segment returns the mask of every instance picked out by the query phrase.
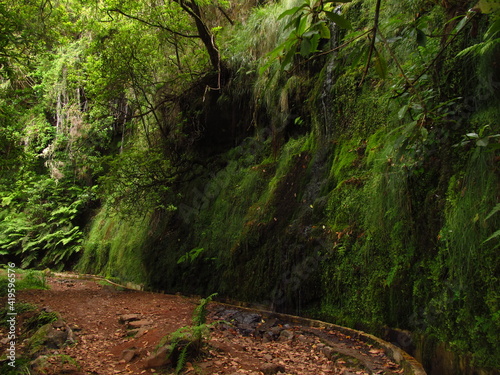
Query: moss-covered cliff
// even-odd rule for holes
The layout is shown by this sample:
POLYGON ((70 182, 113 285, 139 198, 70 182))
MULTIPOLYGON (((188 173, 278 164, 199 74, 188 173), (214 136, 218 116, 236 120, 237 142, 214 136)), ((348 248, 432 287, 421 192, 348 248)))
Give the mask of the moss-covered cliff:
POLYGON ((287 18, 278 16, 302 1, 287 1, 256 8, 245 22, 222 32, 223 57, 230 76, 221 91, 190 90, 180 102, 179 115, 185 123, 196 122, 201 130, 191 149, 193 155, 190 166, 165 194, 172 206, 163 206, 125 219, 105 204, 92 222, 79 270, 115 276, 166 291, 205 294, 215 292, 232 299, 264 304, 280 311, 304 314, 380 333, 383 326, 406 329, 449 344, 454 352, 472 356, 475 365, 500 369, 499 215, 498 210, 500 185, 498 142, 500 111, 498 47, 457 57, 460 51, 479 42, 494 20, 493 16, 469 13, 469 18, 460 18, 475 4, 461 1, 383 1, 375 46, 366 77, 365 68, 370 49, 376 1, 354 1, 341 9, 353 30, 340 29, 330 24, 331 39, 322 41, 324 52, 312 57, 296 55, 293 67, 283 71, 278 61, 266 67, 266 54, 285 40, 287 18))

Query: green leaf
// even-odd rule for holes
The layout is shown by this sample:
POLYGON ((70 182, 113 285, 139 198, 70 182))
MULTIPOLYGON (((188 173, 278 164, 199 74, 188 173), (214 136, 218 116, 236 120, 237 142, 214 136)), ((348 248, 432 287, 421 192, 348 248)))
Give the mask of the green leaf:
POLYGON ((325 14, 328 19, 336 24, 340 27, 344 29, 352 29, 352 26, 348 20, 342 16, 336 13, 328 11, 324 11, 325 14))
POLYGON ((376 54, 374 67, 377 74, 380 78, 385 79, 387 78, 387 74, 388 70, 387 63, 384 57, 377 52, 376 54))
POLYGON ((292 15, 296 13, 300 10, 307 6, 309 6, 305 3, 300 6, 297 6, 292 8, 285 11, 279 15, 278 20, 279 20, 287 16, 288 16, 292 15))
POLYGON ((310 39, 306 38, 304 38, 301 43, 300 50, 300 52, 301 56, 305 57, 309 55, 311 53, 312 47, 310 39))
POLYGON ((322 38, 326 39, 330 39, 331 38, 331 34, 330 30, 327 25, 323 22, 319 22, 317 25, 318 30, 319 28, 319 33, 321 37, 322 38))
POLYGON ((495 232, 482 243, 485 243, 498 237, 500 237, 500 230, 498 230, 495 232))
POLYGON ((476 141, 476 145, 480 147, 484 147, 488 146, 489 140, 487 137, 486 138, 482 138, 476 141))
POLYGON ((404 118, 405 114, 406 114, 408 109, 408 105, 403 105, 405 106, 402 106, 398 112, 398 117, 400 120, 404 118))
POLYGON ((428 131, 425 127, 421 127, 420 132, 421 130, 422 139, 425 141, 428 137, 428 131))
POLYGON ((11 196, 6 196, 8 197, 3 197, 2 199, 1 206, 6 207, 4 206, 9 206, 13 199, 13 197, 11 196))
POLYGON ((482 13, 487 14, 495 12, 500 10, 500 2, 492 0, 479 0, 478 5, 482 13))
POLYGON ((416 40, 418 45, 422 47, 425 47, 426 45, 427 38, 424 32, 420 29, 416 29, 416 40))
POLYGON ((304 17, 300 16, 299 18, 300 20, 298 25, 296 29, 296 34, 299 36, 303 35, 307 28, 307 17, 304 17))
POLYGON ((465 15, 457 25, 454 30, 455 34, 456 33, 460 32, 463 27, 464 27, 467 22, 469 18, 466 16, 465 15))
POLYGON ((499 18, 489 27, 484 36, 484 39, 487 40, 493 38, 496 34, 500 32, 500 18, 499 18))
POLYGON ((295 53, 294 49, 290 49, 286 55, 285 56, 281 64, 281 70, 289 70, 293 62, 293 59, 295 55, 295 53))
POLYGON ((278 57, 282 55, 286 47, 289 46, 290 42, 291 41, 287 40, 286 41, 277 47, 268 54, 266 55, 267 61, 263 66, 259 68, 259 74, 262 75, 275 61, 278 57))
POLYGON ((284 29, 285 31, 292 27, 292 28, 297 29, 301 18, 300 16, 293 18, 285 25, 284 29))
POLYGON ((500 212, 500 204, 497 204, 494 208, 488 215, 488 216, 484 219, 487 220, 497 213, 498 212, 500 212))
POLYGON ((319 42, 321 37, 320 36, 319 34, 314 34, 310 40, 311 42, 311 50, 312 52, 316 52, 318 49, 319 42))

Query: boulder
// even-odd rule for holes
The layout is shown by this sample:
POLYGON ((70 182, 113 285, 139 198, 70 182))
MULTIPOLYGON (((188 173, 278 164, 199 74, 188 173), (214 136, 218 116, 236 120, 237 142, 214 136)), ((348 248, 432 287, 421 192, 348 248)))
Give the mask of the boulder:
POLYGON ((60 320, 54 321, 56 322, 46 324, 39 328, 28 341, 29 350, 31 355, 41 352, 46 348, 51 349, 57 349, 68 344, 74 344, 76 341, 74 334, 70 327, 64 322, 60 320))
POLYGON ((150 356, 146 361, 146 368, 157 368, 164 367, 170 364, 171 364, 170 353, 170 348, 168 345, 162 347, 155 353, 150 356))

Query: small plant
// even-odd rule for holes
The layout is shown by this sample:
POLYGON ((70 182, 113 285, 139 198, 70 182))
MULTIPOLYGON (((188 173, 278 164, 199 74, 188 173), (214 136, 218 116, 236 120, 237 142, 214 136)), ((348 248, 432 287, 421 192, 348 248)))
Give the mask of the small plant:
POLYGON ((41 327, 45 325, 56 321, 59 319, 59 315, 55 312, 50 312, 43 310, 26 320, 24 324, 26 331, 35 331, 41 327))
POLYGON ((207 306, 217 294, 216 293, 200 300, 200 302, 193 312, 192 320, 193 324, 190 326, 185 326, 180 328, 162 340, 159 346, 163 346, 168 342, 170 343, 169 358, 172 364, 175 368, 175 373, 178 374, 183 370, 189 358, 194 358, 200 355, 204 343, 209 337, 210 328, 214 325, 206 323, 207 310, 207 306))
MULTIPOLYGON (((16 271, 20 277, 16 281, 16 290, 33 289, 49 289, 44 272, 30 270, 26 272, 22 270, 16 270, 16 271)), ((0 274, 0 296, 5 296, 7 293, 9 282, 7 274, 0 274)))
POLYGON ((29 270, 24 276, 18 283, 18 289, 48 289, 48 286, 45 274, 44 272, 29 270))
MULTIPOLYGON (((26 312, 33 311, 37 309, 37 306, 32 304, 26 303, 17 302, 14 306, 14 310, 17 314, 21 314, 26 312)), ((9 308, 9 304, 5 306, 7 307, 0 309, 0 325, 4 326, 8 326, 8 324, 7 320, 8 316, 7 314, 13 311, 9 308)))
POLYGON ((31 375, 32 373, 30 369, 30 358, 20 357, 16 359, 16 367, 14 367, 10 366, 7 362, 2 363, 0 366, 0 373, 4 375, 31 375))

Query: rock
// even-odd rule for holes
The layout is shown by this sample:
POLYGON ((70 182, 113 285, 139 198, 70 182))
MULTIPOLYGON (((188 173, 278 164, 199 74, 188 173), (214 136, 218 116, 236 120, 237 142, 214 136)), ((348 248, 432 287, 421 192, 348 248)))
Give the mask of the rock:
POLYGON ((42 355, 33 360, 30 364, 32 369, 33 373, 38 374, 56 374, 79 375, 83 374, 81 371, 81 367, 76 360, 66 355, 54 354, 48 355, 42 355))
POLYGON ((169 357, 170 351, 170 347, 168 346, 162 346, 156 353, 152 355, 146 360, 146 364, 145 368, 157 368, 166 366, 170 364, 171 363, 171 359, 169 357))
POLYGON ((263 323, 258 325, 257 329, 262 333, 263 333, 269 330, 277 324, 277 319, 273 318, 271 318, 263 323))
POLYGON ((144 327, 140 327, 134 337, 137 338, 142 337, 147 331, 148 333, 148 329, 144 327))
POLYGON ((248 336, 252 335, 255 331, 255 327, 254 325, 246 324, 241 324, 237 326, 238 331, 244 336, 248 336))
POLYGON ((249 325, 257 323, 261 321, 262 317, 261 315, 254 313, 248 313, 246 314, 242 314, 243 316, 241 320, 241 323, 247 325, 249 325))
POLYGON ((273 327, 269 330, 277 337, 278 337, 284 329, 282 326, 275 326, 277 327, 273 327))
POLYGON ((385 327, 382 338, 387 341, 401 348, 408 353, 412 353, 415 349, 415 345, 412 336, 411 332, 399 329, 395 329, 387 327, 385 327))
POLYGON ((274 335, 271 331, 268 331, 264 333, 262 338, 264 343, 270 342, 275 340, 275 336, 274 335))
POLYGON ((133 347, 131 347, 131 348, 123 350, 121 354, 120 360, 124 362, 124 363, 128 363, 132 361, 134 357, 138 355, 137 350, 137 348, 133 347))
POLYGON ((77 332, 81 331, 82 329, 81 327, 76 324, 72 323, 68 324, 68 325, 72 331, 77 332))
POLYGON ((125 314, 120 316, 119 317, 119 323, 124 324, 131 321, 136 321, 140 320, 140 315, 138 314, 125 314))
POLYGON ((140 327, 142 328, 137 328, 128 330, 127 335, 129 337, 133 337, 138 338, 143 336, 149 330, 145 327, 140 327))
POLYGON ((261 321, 262 317, 260 314, 247 312, 233 309, 229 309, 227 310, 221 311, 217 314, 222 320, 226 320, 237 325, 250 325, 255 326, 261 321))
POLYGON ((324 354, 326 358, 331 359, 332 359, 333 353, 335 352, 331 347, 327 346, 326 346, 322 348, 321 347, 321 352, 324 354))
POLYGON ((33 354, 41 352, 44 348, 57 349, 67 344, 74 344, 76 341, 73 331, 71 329, 66 323, 62 322, 62 327, 60 319, 57 322, 49 323, 39 328, 28 341, 28 345, 30 349, 30 353, 33 354))
POLYGON ((76 343, 77 341, 74 333, 72 329, 68 326, 64 327, 66 328, 67 336, 66 340, 66 344, 72 345, 76 343))
POLYGON ((65 331, 56 329, 51 326, 51 327, 48 328, 46 332, 45 341, 44 345, 48 348, 52 349, 56 349, 60 348, 65 344, 67 336, 67 332, 65 331))
POLYGON ((153 322, 148 320, 137 320, 135 321, 130 321, 127 323, 127 327, 130 329, 141 328, 141 327, 150 326, 154 323, 153 322))
POLYGON ((257 370, 263 373, 265 375, 273 375, 279 373, 279 372, 284 373, 285 373, 286 370, 285 370, 284 366, 277 364, 272 363, 268 364, 264 364, 257 370))
POLYGON ((279 335, 279 341, 284 342, 293 340, 294 336, 294 333, 291 331, 284 329, 286 330, 282 330, 279 335))
POLYGON ((52 323, 52 326, 55 328, 61 328, 65 326, 66 325, 64 321, 62 319, 58 319, 58 320, 52 323))

